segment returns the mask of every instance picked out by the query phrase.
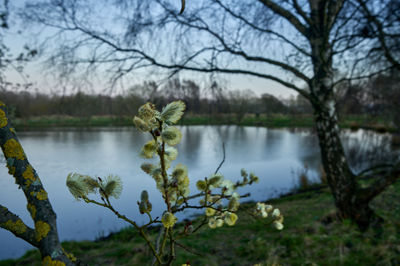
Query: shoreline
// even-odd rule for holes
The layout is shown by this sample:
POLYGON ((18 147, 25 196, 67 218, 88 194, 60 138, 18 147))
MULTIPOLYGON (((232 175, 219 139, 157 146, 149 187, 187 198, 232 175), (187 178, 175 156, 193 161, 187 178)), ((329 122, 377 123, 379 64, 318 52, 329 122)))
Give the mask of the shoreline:
MULTIPOLYGON (((112 116, 75 117, 59 116, 47 116, 45 117, 34 117, 27 119, 16 118, 12 119, 12 123, 17 131, 25 131, 41 129, 43 130, 56 127, 61 128, 67 127, 84 128, 113 127, 118 127, 133 126, 131 117, 124 116, 120 117, 112 116)), ((269 117, 261 116, 248 116, 239 121, 232 115, 218 116, 220 117, 196 116, 186 116, 176 125, 226 125, 249 126, 253 126, 273 128, 312 128, 314 125, 313 117, 309 115, 305 116, 274 115, 269 117)), ((381 119, 374 120, 364 116, 353 116, 342 119, 339 124, 341 128, 354 130, 363 129, 375 131, 379 133, 395 133, 395 127, 390 125, 381 119)))

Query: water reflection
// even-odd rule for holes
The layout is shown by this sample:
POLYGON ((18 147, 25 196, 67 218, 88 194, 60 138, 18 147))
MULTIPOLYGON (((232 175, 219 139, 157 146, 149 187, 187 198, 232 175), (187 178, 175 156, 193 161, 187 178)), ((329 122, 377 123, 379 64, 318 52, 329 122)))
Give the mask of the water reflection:
MULTIPOLYGON (((20 132, 19 137, 30 161, 37 171, 49 193, 49 197, 58 216, 59 233, 62 240, 70 240, 93 239, 127 225, 105 209, 76 201, 69 193, 65 185, 66 176, 71 172, 101 176, 115 174, 123 178, 124 190, 119 200, 114 203, 116 208, 128 216, 144 223, 146 219, 138 213, 136 202, 140 196, 141 189, 149 190, 154 216, 161 215, 163 203, 161 197, 155 188, 154 181, 139 169, 140 165, 144 160, 137 155, 144 142, 151 138, 131 128, 104 128, 99 130, 89 129, 76 129, 29 132, 20 132)), ((176 163, 182 163, 188 166, 191 182, 190 191, 196 191, 195 184, 197 180, 213 173, 222 159, 222 142, 226 147, 226 160, 220 171, 225 177, 235 180, 239 178, 241 168, 253 171, 260 177, 260 183, 238 192, 251 192, 251 200, 264 200, 292 187, 294 182, 292 172, 306 165, 311 176, 316 176, 320 167, 319 147, 316 136, 308 129, 270 129, 259 127, 215 126, 186 126, 181 128, 183 135, 182 142, 178 145, 179 155, 176 163)), ((0 203, 19 215, 28 225, 33 226, 26 208, 26 201, 21 190, 17 188, 11 176, 8 175, 6 167, 0 167, 0 203)), ((16 238, 10 233, 0 229, 0 259, 20 256, 30 245, 16 238)), ((344 133, 345 146, 347 150, 362 143, 367 147, 370 140, 386 138, 388 136, 362 131, 344 133)), ((192 214, 188 212, 178 217, 192 214)), ((383 142, 377 142, 381 147, 383 142)))

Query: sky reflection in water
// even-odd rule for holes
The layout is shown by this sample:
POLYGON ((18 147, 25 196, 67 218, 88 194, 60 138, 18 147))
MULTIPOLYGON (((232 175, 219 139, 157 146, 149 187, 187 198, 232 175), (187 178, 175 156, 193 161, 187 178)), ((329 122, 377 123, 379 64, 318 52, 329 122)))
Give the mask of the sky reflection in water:
MULTIPOLYGON (((62 240, 72 240, 93 239, 128 225, 124 222, 119 220, 107 209, 75 200, 68 191, 65 182, 68 173, 73 172, 101 177, 110 174, 119 175, 125 185, 120 199, 113 201, 114 206, 122 213, 142 223, 146 221, 146 217, 139 214, 137 205, 142 189, 148 190, 153 207, 153 216, 159 216, 164 206, 160 195, 155 186, 155 182, 140 169, 140 164, 146 161, 137 154, 142 146, 150 137, 131 128, 104 128, 100 129, 22 132, 18 134, 29 160, 38 173, 47 191, 58 218, 58 230, 62 240)), ((293 174, 307 164, 311 178, 316 178, 320 166, 319 149, 316 137, 309 129, 270 129, 259 127, 216 126, 180 126, 183 134, 182 142, 178 146, 179 154, 175 164, 182 163, 188 166, 191 192, 196 191, 195 184, 197 180, 213 173, 222 159, 222 141, 226 144, 226 159, 220 171, 225 177, 234 181, 240 178, 240 168, 252 171, 261 178, 259 183, 240 190, 241 194, 251 192, 251 200, 258 201, 270 198, 292 187, 295 183, 293 174)), ((12 177, 8 175, 3 158, 4 167, 0 167, 0 203, 21 217, 30 226, 34 226, 26 208, 26 200, 21 190, 17 188, 12 177)), ((32 246, 16 238, 10 232, 0 229, 0 259, 20 256, 32 246)), ((365 135, 362 130, 357 133, 346 133, 345 143, 355 143, 365 135)), ((177 217, 182 218, 194 213, 187 212, 177 217)))

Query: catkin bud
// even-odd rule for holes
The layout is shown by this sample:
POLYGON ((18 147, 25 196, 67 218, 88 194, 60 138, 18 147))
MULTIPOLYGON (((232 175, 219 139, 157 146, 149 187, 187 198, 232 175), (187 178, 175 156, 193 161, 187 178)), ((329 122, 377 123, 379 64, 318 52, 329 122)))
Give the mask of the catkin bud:
POLYGON ((147 213, 148 212, 148 208, 147 203, 146 201, 141 201, 139 205, 139 210, 141 214, 147 213))
POLYGON ((148 201, 149 200, 149 196, 147 191, 145 190, 144 189, 141 193, 141 201, 148 201))
POLYGON ((162 217, 162 220, 161 220, 165 228, 167 228, 171 227, 176 223, 177 219, 173 214, 169 212, 165 212, 162 217))
POLYGON ((239 207, 240 204, 238 198, 236 197, 231 197, 231 198, 228 205, 228 209, 231 211, 237 211, 239 207))

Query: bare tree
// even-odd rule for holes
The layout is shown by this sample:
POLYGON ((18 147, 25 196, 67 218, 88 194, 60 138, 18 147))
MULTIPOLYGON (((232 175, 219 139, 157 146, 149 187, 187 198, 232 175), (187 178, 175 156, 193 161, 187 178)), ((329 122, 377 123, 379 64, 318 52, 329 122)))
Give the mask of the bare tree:
MULTIPOLYGON (((85 69, 92 71, 100 67, 109 70, 113 80, 129 75, 135 70, 151 66, 166 70, 170 75, 183 70, 210 73, 241 74, 274 81, 297 92, 310 102, 313 108, 321 155, 329 186, 333 194, 339 217, 352 219, 364 230, 371 224, 380 224, 381 220, 369 206, 369 202, 400 176, 400 164, 389 168, 380 169, 378 178, 370 187, 364 188, 357 183, 357 175, 351 171, 341 140, 336 111, 335 89, 338 84, 344 81, 361 79, 386 70, 386 66, 367 64, 370 48, 374 41, 362 34, 364 17, 358 0, 285 0, 281 1, 265 0, 213 0, 191 1, 182 15, 178 14, 177 7, 167 0, 136 1, 132 0, 118 1, 105 12, 98 2, 74 0, 53 0, 27 4, 24 18, 56 29, 56 41, 63 40, 50 58, 52 65, 75 72, 85 69), (113 21, 117 21, 118 26, 109 27, 113 21)), ((375 169, 362 172, 373 175, 377 173, 375 169)), ((387 0, 376 4, 383 8, 387 0)))

